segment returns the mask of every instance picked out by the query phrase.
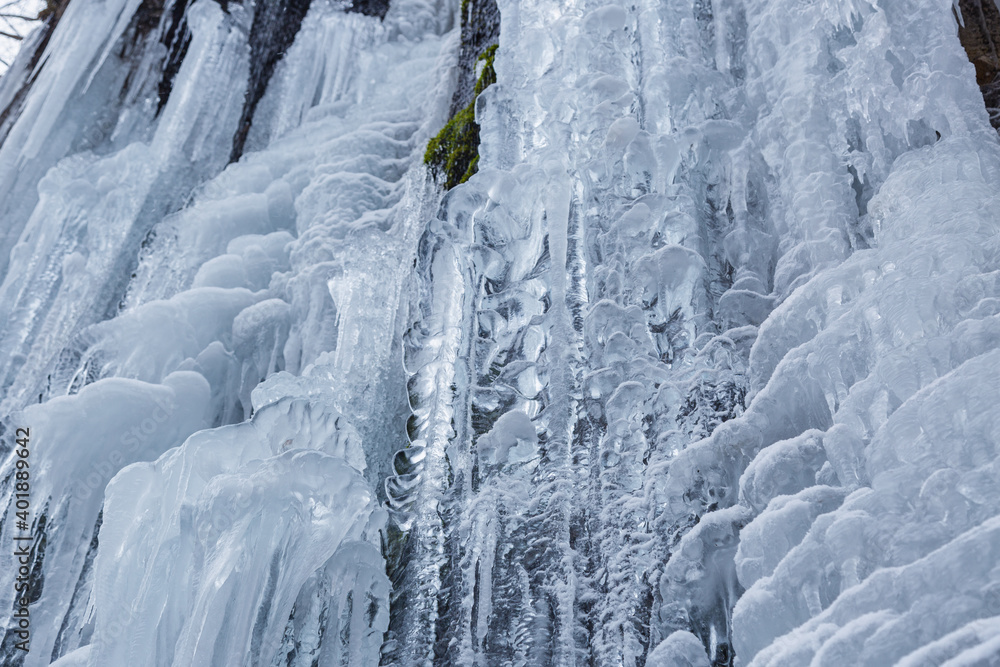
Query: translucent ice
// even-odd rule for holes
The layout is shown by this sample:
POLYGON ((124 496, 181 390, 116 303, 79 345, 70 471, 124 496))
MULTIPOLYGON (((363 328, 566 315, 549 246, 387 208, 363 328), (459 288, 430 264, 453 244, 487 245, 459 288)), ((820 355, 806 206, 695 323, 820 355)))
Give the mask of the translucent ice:
POLYGON ((360 456, 350 426, 329 415, 326 432, 305 428, 322 406, 285 401, 266 406, 248 423, 201 432, 154 463, 127 468, 108 486, 100 538, 102 547, 95 562, 95 624, 90 663, 148 665, 243 664, 246 654, 267 665, 276 660, 291 625, 314 625, 295 635, 298 643, 313 646, 299 660, 319 660, 325 664, 364 664, 377 654, 387 622, 388 586, 378 551, 379 531, 384 521, 364 478, 345 459, 360 456), (325 442, 326 453, 298 448, 303 444, 325 442))
MULTIPOLYGON (((316 0, 272 73, 249 127, 236 128, 257 57, 247 38, 260 4, 168 3, 148 27, 137 2, 73 0, 31 74, 22 67, 0 81, 0 102, 16 111, 0 118, 0 377, 4 452, 13 428, 28 424, 37 442, 34 530, 47 541, 33 559, 38 584, 29 665, 622 665, 980 665, 997 658, 1000 517, 1000 145, 958 37, 952 0, 638 0, 501 0, 496 79, 475 101, 480 137, 478 173, 445 194, 420 163, 427 140, 446 122, 462 52, 460 2, 394 0, 383 21, 316 0), (241 159, 228 163, 235 132, 247 134, 241 159)), ((10 514, 13 458, 6 458, 0 501, 10 514)), ((0 578, 0 609, 12 609, 7 574, 0 578)), ((2 659, 17 660, 8 634, 2 659)))

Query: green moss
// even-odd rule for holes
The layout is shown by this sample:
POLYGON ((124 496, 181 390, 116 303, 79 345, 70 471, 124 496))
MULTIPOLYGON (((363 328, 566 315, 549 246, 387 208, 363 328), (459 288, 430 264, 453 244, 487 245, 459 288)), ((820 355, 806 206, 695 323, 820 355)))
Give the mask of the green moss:
POLYGON ((477 59, 477 63, 481 61, 485 63, 474 89, 475 95, 477 96, 482 93, 485 88, 497 81, 494 66, 495 54, 499 45, 495 44, 488 47, 477 59))
POLYGON ((428 144, 425 154, 424 160, 438 180, 443 178, 445 188, 449 189, 471 177, 470 169, 474 173, 473 161, 478 157, 479 132, 474 120, 474 102, 456 114, 428 144))
POLYGON ((475 97, 465 108, 455 114, 435 137, 430 140, 423 159, 437 179, 442 180, 445 188, 450 189, 468 180, 478 169, 479 128, 475 121, 475 101, 485 88, 496 82, 496 74, 493 66, 497 45, 492 45, 476 60, 485 62, 474 89, 475 97))

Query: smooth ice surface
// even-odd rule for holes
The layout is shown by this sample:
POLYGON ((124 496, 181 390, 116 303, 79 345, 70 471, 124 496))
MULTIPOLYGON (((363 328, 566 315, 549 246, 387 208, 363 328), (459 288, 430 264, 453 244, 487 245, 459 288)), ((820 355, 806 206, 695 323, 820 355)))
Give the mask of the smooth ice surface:
MULTIPOLYGON (((240 161, 227 163, 255 57, 247 42, 255 7, 202 0, 178 8, 191 38, 165 89, 174 3, 140 31, 135 0, 73 0, 47 45, 24 98, 25 59, 0 81, 0 102, 18 111, 0 120, 0 417, 6 453, 18 425, 32 428, 32 529, 46 543, 33 554, 32 650, 23 657, 8 632, 0 648, 5 664, 77 666, 318 665, 976 666, 1000 660, 1000 146, 958 35, 952 0, 532 0, 502 0, 496 81, 475 102, 481 137, 479 172, 443 194, 421 164, 426 141, 445 123, 457 72, 459 3, 395 0, 383 22, 315 0, 257 106, 240 161)), ((1 539, 13 539, 14 456, 6 454, 0 473, 1 539)), ((0 622, 11 627, 13 562, 0 550, 0 622)))

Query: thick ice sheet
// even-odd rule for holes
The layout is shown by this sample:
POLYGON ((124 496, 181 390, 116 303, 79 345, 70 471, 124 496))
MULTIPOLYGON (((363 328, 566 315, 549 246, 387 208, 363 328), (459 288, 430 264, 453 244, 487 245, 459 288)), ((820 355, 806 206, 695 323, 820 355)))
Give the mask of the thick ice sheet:
MULTIPOLYGON (((200 1, 187 10, 193 38, 161 115, 141 100, 160 63, 148 53, 138 70, 117 54, 135 4, 73 2, 87 35, 59 27, 23 111, 0 149, 0 182, 17 196, 0 196, 11 261, 0 286, 0 370, 4 435, 23 422, 35 433, 35 530, 46 538, 29 665, 493 665, 979 665, 996 658, 1000 348, 1000 146, 958 38, 951 0, 564 2, 502 0, 496 83, 476 101, 481 135, 479 174, 443 195, 420 164, 426 140, 445 122, 455 76, 457 5, 399 0, 382 23, 316 0, 262 97, 241 161, 225 165, 248 74, 245 8, 200 1)), ((6 459, 0 503, 10 511, 12 458, 6 459)), ((11 586, 2 585, 0 609, 10 609, 11 586)))
MULTIPOLYGON (((255 153, 223 170, 246 79, 246 12, 237 5, 225 14, 215 2, 202 2, 186 11, 193 38, 154 132, 100 139, 101 145, 61 160, 42 180, 34 207, 3 284, 4 428, 27 423, 40 444, 32 460, 35 533, 47 546, 34 560, 43 597, 33 605, 32 649, 26 657, 5 644, 4 660, 35 664, 136 665, 377 664, 388 621, 389 584, 381 551, 387 517, 374 491, 399 440, 406 400, 397 355, 403 323, 398 320, 427 195, 422 173, 408 175, 429 129, 445 108, 448 76, 438 60, 454 43, 439 38, 435 8, 416 5, 380 22, 316 1, 262 105, 255 153), (305 63, 324 72, 307 92, 295 85, 305 63), (327 49, 330 43, 350 44, 352 58, 327 49)), ((47 104, 47 117, 21 120, 2 148, 13 162, 30 160, 32 136, 46 136, 46 122, 66 128, 73 104, 85 115, 84 95, 68 84, 66 108, 39 82, 28 104, 47 104)), ((115 45, 116 32, 97 26, 89 36, 96 56, 84 58, 64 45, 47 56, 96 91, 128 64, 97 52, 115 45)), ((115 131, 127 133, 137 108, 125 106, 115 131)), ((14 507, 8 458, 3 507, 14 507)), ((127 25, 134 7, 106 8, 127 25)))

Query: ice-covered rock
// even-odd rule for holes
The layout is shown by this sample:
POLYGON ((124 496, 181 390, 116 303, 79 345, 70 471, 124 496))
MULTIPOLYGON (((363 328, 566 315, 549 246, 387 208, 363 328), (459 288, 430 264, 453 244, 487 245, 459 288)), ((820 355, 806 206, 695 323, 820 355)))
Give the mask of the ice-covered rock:
MULTIPOLYGON (((32 531, 45 542, 32 553, 32 651, 22 656, 7 632, 1 660, 24 665, 704 665, 981 665, 997 658, 1000 438, 1000 145, 958 37, 952 0, 609 0, 501 0, 495 80, 474 102, 480 157, 469 181, 443 193, 420 162, 428 139, 442 126, 471 65, 458 62, 482 9, 477 3, 395 0, 381 19, 323 0, 304 5, 168 0, 156 12, 136 0, 72 0, 29 74, 23 61, 0 81, 0 165, 0 452, 0 538, 15 533, 15 428, 31 427, 32 531)), ((0 622, 13 611, 10 552, 1 551, 0 622)))

